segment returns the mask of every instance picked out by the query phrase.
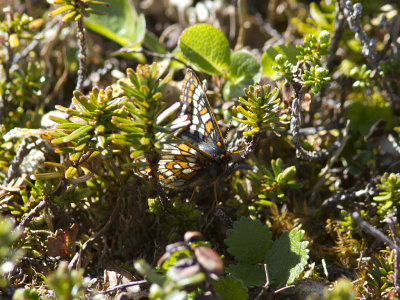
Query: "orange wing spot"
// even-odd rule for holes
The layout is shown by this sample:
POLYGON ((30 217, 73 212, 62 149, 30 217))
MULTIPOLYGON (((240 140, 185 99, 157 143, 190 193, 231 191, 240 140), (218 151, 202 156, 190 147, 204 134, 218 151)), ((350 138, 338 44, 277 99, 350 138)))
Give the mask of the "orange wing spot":
POLYGON ((195 84, 198 84, 198 81, 196 77, 194 76, 192 76, 192 78, 195 84))
POLYGON ((192 82, 189 87, 189 90, 192 91, 194 90, 195 86, 192 82))
POLYGON ((188 92, 188 96, 190 99, 193 95, 193 92, 194 91, 190 90, 188 92))
POLYGON ((170 183, 172 181, 170 179, 166 178, 163 176, 159 174, 159 180, 167 183, 170 183))
POLYGON ((171 161, 172 162, 169 162, 165 165, 167 169, 172 170, 174 168, 175 162, 171 161))
POLYGON ((221 142, 217 142, 217 146, 220 147, 222 146, 221 142))
POLYGON ((188 152, 190 149, 186 144, 180 144, 178 147, 180 150, 188 152))
POLYGON ((210 133, 214 128, 212 123, 210 119, 206 124, 206 133, 210 133))
POLYGON ((175 164, 179 164, 182 168, 187 169, 185 168, 189 168, 189 167, 188 163, 184 162, 175 162, 175 164))
POLYGON ((205 115, 208 111, 207 112, 207 107, 205 107, 200 111, 200 115, 205 115))

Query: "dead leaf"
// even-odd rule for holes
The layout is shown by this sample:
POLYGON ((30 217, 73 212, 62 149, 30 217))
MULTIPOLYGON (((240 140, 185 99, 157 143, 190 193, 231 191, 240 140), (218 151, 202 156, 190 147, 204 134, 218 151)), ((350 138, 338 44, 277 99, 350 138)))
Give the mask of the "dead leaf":
POLYGON ((60 256, 62 258, 70 258, 74 255, 76 251, 75 246, 75 242, 77 237, 78 231, 76 224, 72 224, 71 227, 64 230, 60 229, 57 230, 54 236, 47 237, 47 247, 49 256, 54 257, 60 256))

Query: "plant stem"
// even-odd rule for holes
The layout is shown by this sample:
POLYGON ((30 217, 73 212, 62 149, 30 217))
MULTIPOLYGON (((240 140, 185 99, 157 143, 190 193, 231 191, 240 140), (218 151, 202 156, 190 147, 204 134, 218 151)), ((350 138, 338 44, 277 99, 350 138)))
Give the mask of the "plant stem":
POLYGON ((86 46, 86 42, 85 29, 83 25, 83 16, 76 21, 77 27, 78 30, 77 35, 79 46, 79 63, 78 78, 77 82, 76 87, 75 89, 81 91, 81 93, 83 89, 83 85, 85 78, 87 63, 86 46))
POLYGON ((371 225, 362 219, 359 213, 357 212, 353 212, 352 214, 352 218, 356 221, 357 221, 360 227, 365 231, 379 240, 383 242, 392 249, 395 249, 396 251, 400 251, 400 246, 396 244, 391 240, 384 234, 376 228, 371 225))

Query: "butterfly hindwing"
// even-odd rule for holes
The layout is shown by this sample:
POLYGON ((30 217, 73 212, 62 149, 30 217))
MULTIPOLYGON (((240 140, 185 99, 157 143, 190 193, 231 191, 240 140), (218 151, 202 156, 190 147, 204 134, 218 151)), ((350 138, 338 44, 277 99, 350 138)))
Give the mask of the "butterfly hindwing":
MULTIPOLYGON (((187 142, 183 142, 181 143, 172 143, 164 144, 158 166, 159 179, 163 184, 173 188, 184 188, 185 185, 190 186, 197 185, 203 181, 207 181, 208 173, 207 171, 214 162, 215 164, 215 159, 207 153, 204 152, 187 142)), ((147 176, 150 169, 149 167, 136 167, 136 172, 143 176, 147 176)), ((142 156, 136 159, 135 163, 146 163, 146 159, 142 156)))

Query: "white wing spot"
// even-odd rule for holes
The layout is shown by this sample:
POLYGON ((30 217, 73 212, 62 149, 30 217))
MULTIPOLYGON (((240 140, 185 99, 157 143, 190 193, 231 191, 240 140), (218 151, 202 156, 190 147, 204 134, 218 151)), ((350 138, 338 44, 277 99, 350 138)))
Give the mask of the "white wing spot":
POLYGON ((193 170, 188 168, 187 169, 183 169, 182 172, 182 173, 187 174, 193 173, 192 172, 193 170))
POLYGON ((209 119, 210 121, 210 115, 208 114, 203 114, 205 115, 201 115, 201 116, 202 121, 205 125, 209 119))
POLYGON ((199 119, 197 117, 193 117, 192 122, 192 124, 197 125, 199 124, 199 119))
POLYGON ((168 169, 165 173, 165 174, 167 177, 171 177, 173 174, 173 172, 169 170, 168 169))
POLYGON ((197 158, 196 157, 188 156, 184 158, 186 158, 186 159, 189 163, 193 163, 195 166, 195 164, 197 160, 197 158))

